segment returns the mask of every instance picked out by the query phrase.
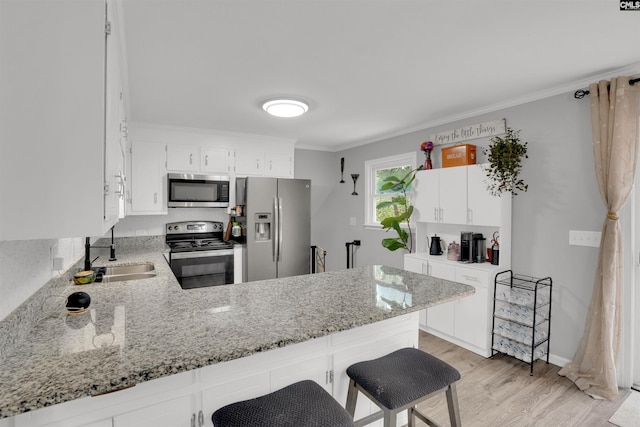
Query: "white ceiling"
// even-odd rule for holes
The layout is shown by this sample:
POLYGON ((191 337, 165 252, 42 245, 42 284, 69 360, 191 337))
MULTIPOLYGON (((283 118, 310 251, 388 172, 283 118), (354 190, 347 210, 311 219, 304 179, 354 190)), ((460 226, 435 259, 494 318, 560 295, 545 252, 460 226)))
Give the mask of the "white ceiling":
POLYGON ((640 74, 640 12, 620 12, 617 0, 428 0, 416 1, 394 0, 120 0, 119 12, 124 21, 130 121, 231 131, 297 139, 296 146, 334 151, 379 140, 477 113, 575 89, 597 78, 620 71, 640 74), (260 107, 263 100, 284 94, 308 100, 311 111, 296 119, 271 118, 260 107))

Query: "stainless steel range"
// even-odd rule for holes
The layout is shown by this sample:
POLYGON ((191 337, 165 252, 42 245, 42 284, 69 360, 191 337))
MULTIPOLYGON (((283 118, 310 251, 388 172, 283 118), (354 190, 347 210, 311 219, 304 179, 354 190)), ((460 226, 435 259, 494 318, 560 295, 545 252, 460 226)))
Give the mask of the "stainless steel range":
POLYGON ((186 221, 166 224, 166 243, 170 246, 170 251, 167 257, 171 268, 178 281, 183 289, 188 289, 234 283, 234 256, 233 243, 223 241, 223 223, 214 221, 186 221))

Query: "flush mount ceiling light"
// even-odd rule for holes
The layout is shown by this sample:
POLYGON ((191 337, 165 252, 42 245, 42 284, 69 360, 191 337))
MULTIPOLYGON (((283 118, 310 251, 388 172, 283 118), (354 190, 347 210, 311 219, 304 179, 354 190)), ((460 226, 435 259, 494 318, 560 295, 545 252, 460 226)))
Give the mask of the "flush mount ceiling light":
POLYGON ((296 117, 301 115, 308 111, 309 107, 305 102, 291 99, 276 99, 267 101, 262 105, 265 112, 277 117, 296 117))

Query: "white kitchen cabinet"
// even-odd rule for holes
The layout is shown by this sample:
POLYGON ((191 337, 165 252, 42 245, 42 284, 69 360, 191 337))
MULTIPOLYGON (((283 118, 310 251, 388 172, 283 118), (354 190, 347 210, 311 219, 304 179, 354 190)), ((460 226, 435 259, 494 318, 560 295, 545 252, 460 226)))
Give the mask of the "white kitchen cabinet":
POLYGON ((502 197, 511 199, 511 195, 494 196, 488 191, 486 185, 487 175, 483 165, 467 166, 467 192, 468 224, 483 226, 498 226, 502 225, 503 205, 502 197))
POLYGON ((287 152, 256 150, 252 146, 246 147, 241 145, 235 148, 234 159, 234 171, 237 176, 263 176, 287 178, 293 178, 293 151, 287 152))
POLYGON ((502 222, 502 216, 504 212, 504 205, 502 198, 509 198, 506 203, 510 203, 510 195, 504 195, 500 197, 492 196, 485 186, 487 177, 484 164, 419 171, 416 175, 415 186, 415 193, 413 201, 418 221, 434 223, 487 226, 500 226, 502 222))
POLYGON ((234 154, 234 171, 237 176, 258 176, 262 175, 263 163, 264 162, 263 158, 264 154, 253 150, 239 147, 236 147, 234 154))
POLYGON ((444 168, 419 171, 416 175, 416 179, 414 187, 416 194, 413 201, 415 208, 418 212, 418 221, 454 224, 466 224, 467 220, 466 216, 467 202, 466 198, 467 186, 466 168, 444 168))
POLYGON ((0 81, 0 103, 2 154, 0 158, 0 193, 2 197, 0 208, 0 240, 41 239, 84 236, 102 236, 118 219, 112 204, 113 187, 110 183, 115 167, 107 161, 115 151, 106 138, 112 135, 112 110, 106 103, 115 91, 112 84, 116 71, 113 45, 117 38, 114 24, 110 35, 105 36, 107 24, 106 11, 112 8, 112 1, 105 8, 105 0, 87 0, 82 2, 70 1, 42 2, 0 2, 0 54, 3 66, 0 81), (24 177, 26 172, 28 178, 16 183, 16 177, 24 177))
POLYGON ((275 177, 293 178, 293 155, 289 153, 269 152, 265 153, 264 172, 264 176, 275 177))
POLYGON ((108 38, 107 47, 107 55, 106 106, 105 146, 104 207, 105 211, 104 215, 105 227, 113 226, 119 219, 124 217, 124 213, 126 148, 126 133, 122 130, 126 128, 126 123, 124 107, 121 61, 121 50, 117 36, 117 23, 114 17, 114 9, 109 1, 107 9, 107 20, 112 23, 111 34, 108 38))
MULTIPOLYGON (((446 334, 453 335, 454 331, 454 312, 456 302, 452 301, 434 306, 426 309, 426 323, 427 327, 440 331, 446 334)), ((453 265, 430 260, 426 260, 427 268, 427 275, 448 280, 455 281, 456 267, 453 265)))
POLYGON ((427 271, 431 276, 466 284, 475 287, 475 294, 447 303, 442 304, 426 309, 426 320, 421 321, 421 327, 427 331, 485 357, 490 357, 490 333, 489 322, 492 305, 490 291, 494 274, 502 269, 486 263, 482 264, 464 264, 440 258, 436 261, 426 253, 406 254, 404 269, 423 274, 427 271))
POLYGON ((202 413, 207 415, 204 418, 204 425, 208 427, 212 427, 211 415, 218 409, 232 403, 253 398, 267 394, 270 392, 269 372, 260 372, 247 375, 239 376, 224 382, 219 382, 212 386, 203 388, 201 395, 201 408, 202 413))
POLYGON ((191 395, 187 395, 181 397, 168 400, 113 417, 113 427, 136 427, 143 426, 166 427, 191 427, 199 424, 192 424, 191 420, 194 416, 197 421, 195 396, 191 395))
POLYGON ((455 337, 483 351, 490 348, 490 334, 486 334, 490 327, 489 321, 491 310, 490 311, 491 299, 489 294, 490 284, 491 281, 489 271, 482 271, 472 268, 456 267, 456 277, 455 281, 475 287, 475 294, 456 301, 454 312, 455 313, 454 324, 455 337))
POLYGON ((225 147, 208 147, 202 146, 201 151, 200 166, 201 172, 210 173, 222 173, 226 174, 229 173, 229 166, 230 150, 225 147))
POLYGON ((187 145, 179 143, 169 143, 167 146, 167 170, 171 172, 213 173, 222 174, 229 174, 229 162, 230 152, 228 148, 223 146, 218 146, 214 144, 192 145, 187 145))
POLYGON ((196 146, 177 144, 167 144, 167 171, 184 172, 200 172, 200 148, 196 146))
POLYGON ((166 193, 166 155, 165 146, 159 143, 135 140, 132 143, 131 162, 132 166, 131 187, 131 215, 144 215, 167 214, 166 193))

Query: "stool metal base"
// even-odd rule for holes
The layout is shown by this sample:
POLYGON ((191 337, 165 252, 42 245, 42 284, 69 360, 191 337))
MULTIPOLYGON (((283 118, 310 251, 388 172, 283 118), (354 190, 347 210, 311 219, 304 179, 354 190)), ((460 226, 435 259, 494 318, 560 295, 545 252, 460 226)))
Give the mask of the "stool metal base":
POLYGON ((449 386, 424 396, 399 408, 391 409, 386 408, 358 384, 352 379, 350 379, 347 398, 346 409, 349 414, 354 418, 358 392, 362 393, 378 406, 381 410, 365 417, 359 420, 354 420, 355 427, 360 427, 365 426, 379 419, 384 419, 384 427, 396 427, 397 423, 397 415, 404 410, 408 410, 408 427, 415 427, 415 416, 428 425, 434 427, 440 427, 437 423, 422 413, 418 411, 416 405, 442 392, 446 393, 450 422, 452 427, 461 427, 461 422, 459 412, 459 408, 455 383, 450 384, 449 386))

